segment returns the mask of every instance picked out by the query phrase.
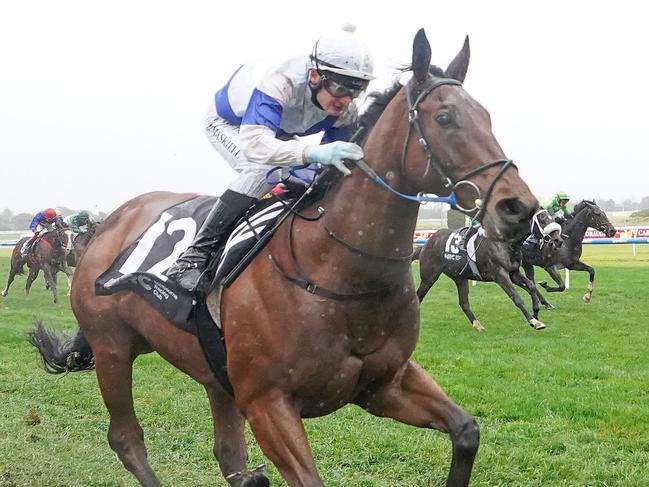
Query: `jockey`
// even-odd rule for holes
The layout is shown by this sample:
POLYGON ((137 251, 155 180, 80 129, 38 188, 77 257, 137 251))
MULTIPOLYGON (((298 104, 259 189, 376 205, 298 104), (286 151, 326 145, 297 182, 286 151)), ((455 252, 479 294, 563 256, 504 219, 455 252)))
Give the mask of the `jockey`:
POLYGON ((225 85, 217 91, 209 107, 205 125, 208 139, 217 151, 239 175, 221 196, 208 215, 193 242, 165 274, 187 290, 195 289, 206 266, 211 251, 224 242, 232 227, 250 206, 270 190, 272 185, 266 179, 266 173, 274 167, 281 167, 284 172, 291 166, 306 164, 333 165, 347 176, 350 172, 343 160, 360 160, 364 153, 358 145, 348 142, 353 134, 351 129, 357 118, 357 108, 354 101, 374 78, 372 56, 366 47, 353 34, 355 27, 346 24, 340 33, 319 38, 314 45, 310 56, 301 56, 265 67, 258 64, 246 64, 237 69, 225 85), (296 136, 315 134, 324 131, 320 145, 300 140, 296 136))
POLYGON ((49 208, 37 213, 32 220, 29 226, 30 229, 33 233, 32 237, 25 243, 21 249, 21 256, 23 257, 27 256, 37 238, 52 230, 57 223, 60 223, 60 218, 54 208, 49 208))
POLYGON ((561 191, 556 193, 547 205, 544 206, 553 218, 560 223, 570 216, 571 212, 568 210, 567 205, 570 199, 569 195, 566 193, 561 191))
POLYGON ((83 209, 63 219, 65 223, 75 235, 85 233, 89 230, 89 225, 95 222, 94 221, 90 213, 86 210, 83 209))

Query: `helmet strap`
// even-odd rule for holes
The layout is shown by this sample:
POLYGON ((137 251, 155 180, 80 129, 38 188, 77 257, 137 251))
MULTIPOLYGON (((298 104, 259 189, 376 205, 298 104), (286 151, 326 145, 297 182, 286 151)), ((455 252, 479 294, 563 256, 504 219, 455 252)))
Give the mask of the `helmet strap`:
POLYGON ((319 90, 323 88, 323 80, 322 75, 320 71, 316 70, 319 76, 319 81, 316 83, 312 83, 309 78, 308 85, 311 91, 311 100, 314 105, 320 110, 324 110, 323 108, 317 99, 317 94, 319 90))

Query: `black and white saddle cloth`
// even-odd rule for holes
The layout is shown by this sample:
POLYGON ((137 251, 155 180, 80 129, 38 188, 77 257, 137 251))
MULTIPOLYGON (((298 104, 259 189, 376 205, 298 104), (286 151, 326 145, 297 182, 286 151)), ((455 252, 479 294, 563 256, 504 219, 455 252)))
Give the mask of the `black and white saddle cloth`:
POLYGON ((446 262, 446 267, 450 273, 466 279, 479 280, 483 280, 477 266, 476 254, 481 242, 485 237, 485 233, 482 227, 475 228, 469 227, 465 227, 452 232, 447 239, 443 255, 446 262))
MULTIPOLYGON (((141 296, 175 325, 194 333, 191 317, 193 307, 197 304, 195 295, 181 288, 163 274, 190 245, 217 198, 210 196, 199 196, 164 210, 141 236, 119 254, 108 270, 98 277, 95 283, 96 295, 109 295, 119 291, 130 290, 141 296)), ((273 197, 260 202, 238 223, 221 252, 217 254, 218 264, 209 266, 216 269, 213 281, 218 282, 228 274, 273 225, 279 216, 289 208, 290 203, 273 197)))

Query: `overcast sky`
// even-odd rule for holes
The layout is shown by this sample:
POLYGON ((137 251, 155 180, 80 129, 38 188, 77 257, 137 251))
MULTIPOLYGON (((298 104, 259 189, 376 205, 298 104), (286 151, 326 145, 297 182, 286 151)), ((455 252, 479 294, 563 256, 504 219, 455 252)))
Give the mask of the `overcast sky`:
POLYGON ((203 116, 214 93, 241 63, 263 56, 286 57, 309 52, 316 38, 347 21, 357 24, 357 33, 374 51, 378 88, 387 85, 390 65, 410 60, 413 35, 423 26, 432 45, 433 63, 445 68, 469 34, 472 54, 465 89, 491 112, 495 134, 508 157, 513 158, 535 194, 543 199, 561 188, 576 198, 603 197, 639 199, 649 194, 648 144, 649 88, 649 30, 643 2, 627 1, 413 1, 385 2, 390 8, 367 10, 379 2, 232 1, 68 1, 34 0, 5 2, 0 9, 0 209, 35 212, 51 205, 109 211, 136 195, 153 190, 192 191, 219 195, 236 175, 208 143, 203 131, 203 116))

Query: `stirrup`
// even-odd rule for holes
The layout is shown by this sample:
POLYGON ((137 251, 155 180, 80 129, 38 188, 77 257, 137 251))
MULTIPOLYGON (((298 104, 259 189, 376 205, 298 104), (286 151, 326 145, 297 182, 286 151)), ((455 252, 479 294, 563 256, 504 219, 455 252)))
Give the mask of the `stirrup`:
POLYGON ((197 263, 185 262, 180 262, 176 261, 166 270, 163 273, 165 276, 172 279, 182 274, 186 271, 190 269, 198 267, 197 263))
POLYGON ((202 269, 197 265, 194 264, 193 267, 184 269, 182 273, 176 275, 174 279, 179 286, 187 291, 192 292, 196 291, 204 277, 206 273, 206 269, 202 269))

